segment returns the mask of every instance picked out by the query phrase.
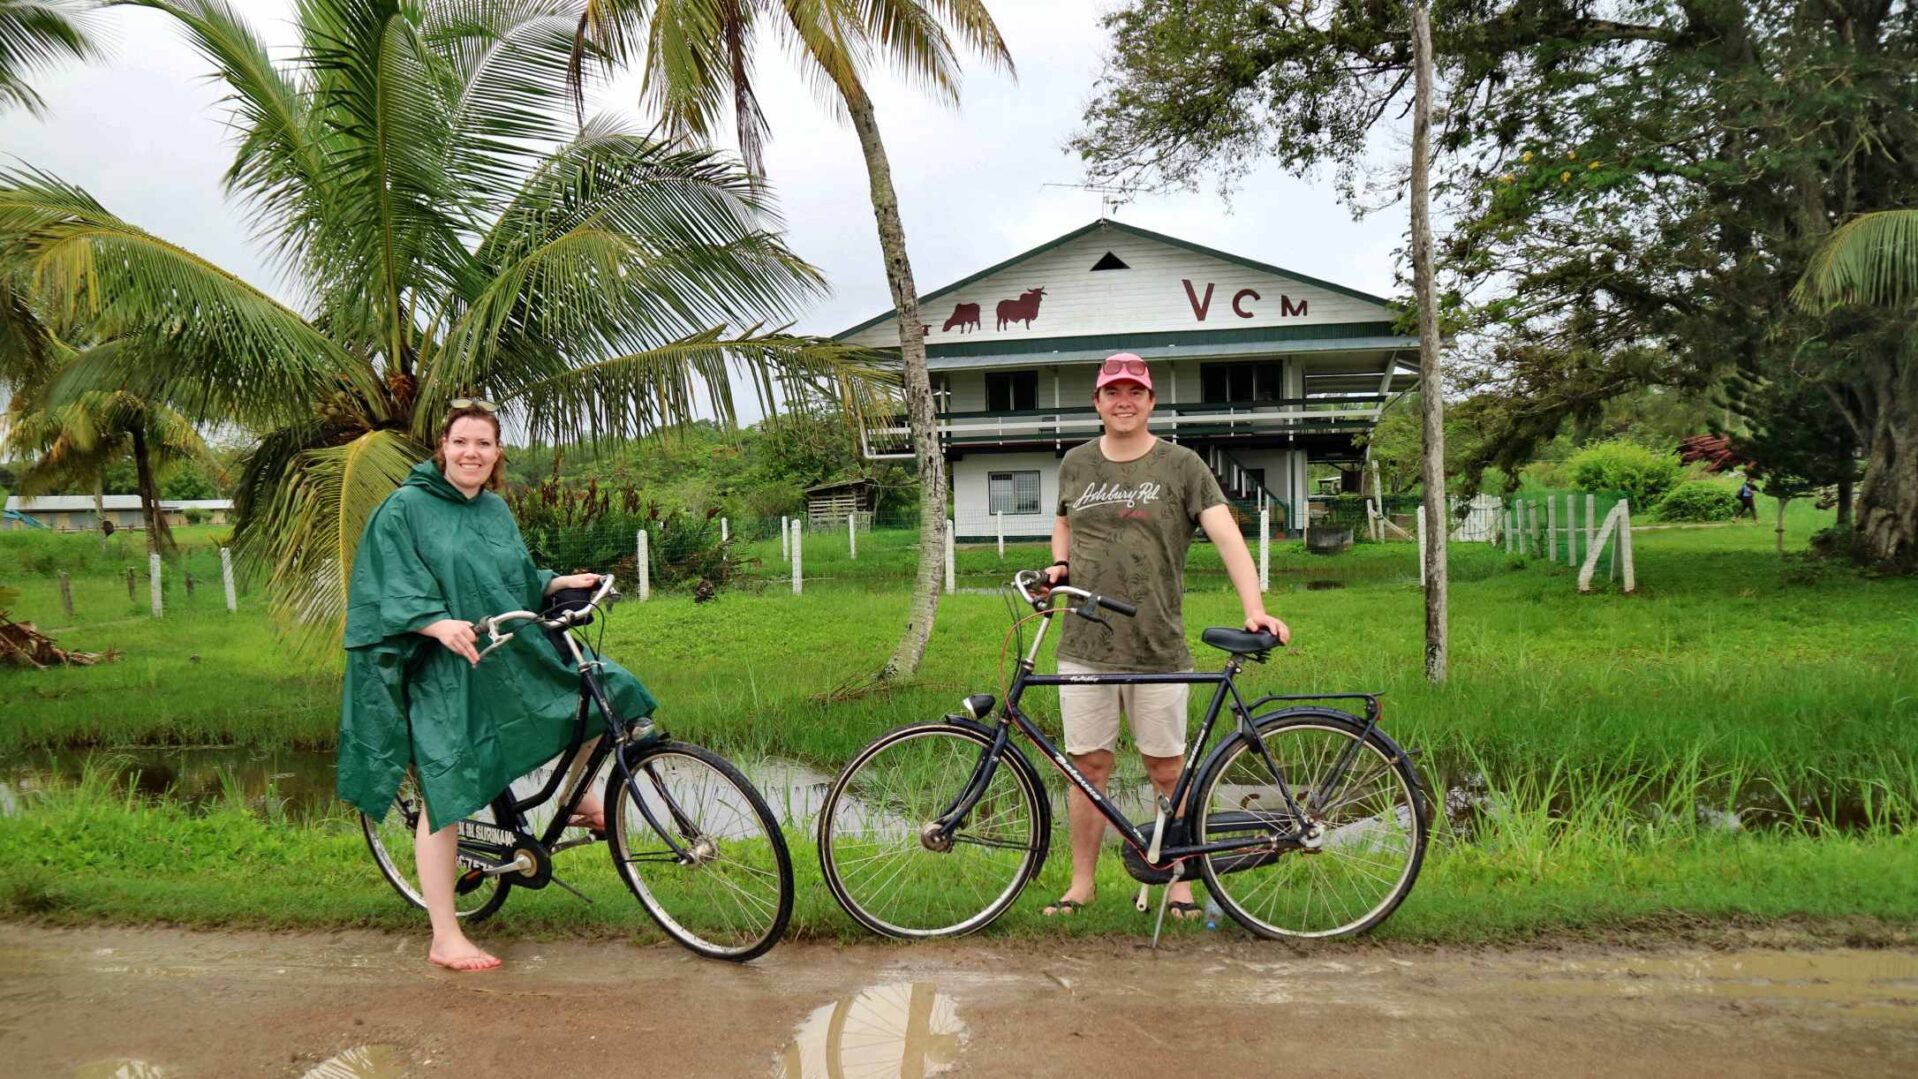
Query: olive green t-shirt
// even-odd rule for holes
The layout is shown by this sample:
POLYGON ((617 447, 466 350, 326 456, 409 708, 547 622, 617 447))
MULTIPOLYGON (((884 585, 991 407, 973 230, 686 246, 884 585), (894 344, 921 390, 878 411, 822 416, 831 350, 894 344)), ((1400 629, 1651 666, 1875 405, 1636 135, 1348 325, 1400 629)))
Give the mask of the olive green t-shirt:
POLYGON ((1202 510, 1226 502, 1216 478, 1194 451, 1158 439, 1147 453, 1132 461, 1114 462, 1104 457, 1097 439, 1069 450, 1060 464, 1058 515, 1065 517, 1070 531, 1069 572, 1072 585, 1137 605, 1136 618, 1104 611, 1111 630, 1081 618, 1067 618, 1057 655, 1099 669, 1160 673, 1190 669, 1192 663, 1182 621, 1183 566, 1202 510))

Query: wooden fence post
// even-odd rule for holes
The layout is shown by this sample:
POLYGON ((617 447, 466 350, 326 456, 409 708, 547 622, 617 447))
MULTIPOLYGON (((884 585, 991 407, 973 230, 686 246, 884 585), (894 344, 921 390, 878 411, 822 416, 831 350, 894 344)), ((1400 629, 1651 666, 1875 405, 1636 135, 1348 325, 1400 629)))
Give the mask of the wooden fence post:
POLYGON ((1619 551, 1622 560, 1623 590, 1627 593, 1635 592, 1635 570, 1632 545, 1632 533, 1629 500, 1621 500, 1620 543, 1619 551))
POLYGON ((802 567, 802 544, 803 534, 801 518, 793 518, 791 525, 791 580, 793 595, 802 595, 803 572, 802 567))
POLYGON ((1426 584, 1425 555, 1427 544, 1427 520, 1424 506, 1422 502, 1416 509, 1417 533, 1417 540, 1419 560, 1419 578, 1421 588, 1426 584))
POLYGON ((232 613, 237 611, 237 601, 234 577, 229 549, 223 546, 220 550, 222 569, 222 576, 227 610, 232 613))
POLYGON ((1596 512, 1596 495, 1588 492, 1585 497, 1585 537, 1586 551, 1588 555, 1596 543, 1598 524, 1596 512))
POLYGON ((1259 572, 1260 588, 1262 592, 1270 591, 1270 514, 1268 509, 1261 508, 1259 516, 1259 572))
POLYGON ((720 521, 721 538, 722 544, 728 543, 730 539, 729 530, 729 519, 721 516, 720 521))
POLYGON ((636 536, 636 573, 639 599, 643 602, 650 599, 650 556, 648 530, 639 529, 636 536))
POLYGON ((1003 560, 1005 556, 1005 541, 1003 521, 1004 511, 993 511, 995 527, 997 554, 999 559, 1003 560))
POLYGON ((60 594, 65 614, 71 618, 74 614, 74 606, 72 597, 70 577, 66 571, 60 571, 58 577, 60 594))
POLYGON ((184 572, 184 582, 186 595, 189 599, 194 595, 195 582, 192 574, 189 569, 184 572))
POLYGON ((790 525, 788 516, 781 515, 780 522, 781 556, 782 560, 790 561, 790 525))
POLYGON ((136 578, 135 571, 129 566, 126 575, 126 581, 129 600, 130 603, 134 601, 136 597, 136 578))
POLYGON ((157 618, 163 618, 163 604, 161 575, 162 567, 161 558, 158 553, 150 553, 149 558, 150 593, 152 617, 157 618))
POLYGON ((1546 522, 1545 544, 1548 562, 1556 563, 1558 552, 1557 500, 1549 494, 1546 499, 1546 522))
POLYGON ((949 518, 946 522, 944 542, 945 550, 944 590, 948 595, 956 591, 956 566, 955 535, 956 529, 954 520, 949 518))

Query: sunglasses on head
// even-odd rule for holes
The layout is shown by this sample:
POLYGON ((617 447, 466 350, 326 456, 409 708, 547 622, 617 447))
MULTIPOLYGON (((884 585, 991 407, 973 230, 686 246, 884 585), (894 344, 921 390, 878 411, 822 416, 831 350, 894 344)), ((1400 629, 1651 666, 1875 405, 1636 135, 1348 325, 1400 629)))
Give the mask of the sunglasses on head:
POLYGON ((480 398, 456 398, 449 402, 450 409, 458 409, 477 408, 490 413, 496 413, 499 407, 495 404, 480 398))
POLYGON ((1102 364, 1101 373, 1109 375, 1123 373, 1133 375, 1143 376, 1147 374, 1147 366, 1142 360, 1131 360, 1109 359, 1102 364))

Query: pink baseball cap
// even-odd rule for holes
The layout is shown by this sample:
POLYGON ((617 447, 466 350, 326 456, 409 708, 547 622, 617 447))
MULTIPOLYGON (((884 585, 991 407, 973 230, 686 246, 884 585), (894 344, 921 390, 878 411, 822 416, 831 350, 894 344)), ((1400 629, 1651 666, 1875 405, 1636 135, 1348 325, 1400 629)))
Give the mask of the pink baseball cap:
POLYGON ((1154 391, 1153 383, 1146 363, 1136 354, 1123 352, 1111 355, 1103 362, 1094 388, 1095 394, 1108 384, 1123 381, 1134 381, 1150 391, 1154 391))

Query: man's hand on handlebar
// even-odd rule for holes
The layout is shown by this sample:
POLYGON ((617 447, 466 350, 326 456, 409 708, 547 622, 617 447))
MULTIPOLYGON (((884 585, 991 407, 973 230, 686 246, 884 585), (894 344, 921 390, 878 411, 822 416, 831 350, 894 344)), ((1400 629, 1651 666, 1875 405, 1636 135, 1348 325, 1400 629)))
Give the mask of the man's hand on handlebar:
POLYGON ((462 620, 449 618, 437 621, 419 629, 419 633, 439 641, 444 647, 466 659, 470 665, 477 665, 480 657, 477 647, 477 635, 473 624, 462 620))

